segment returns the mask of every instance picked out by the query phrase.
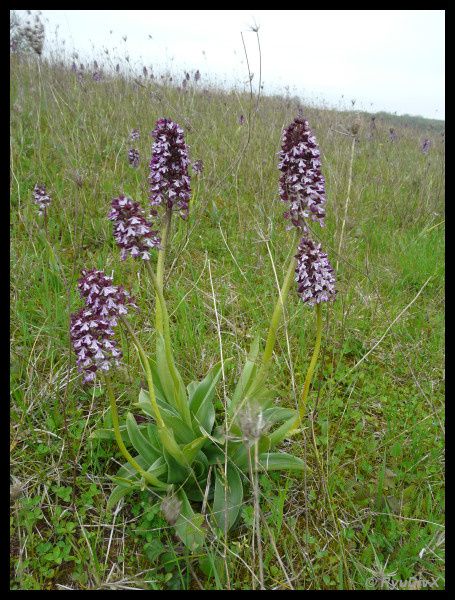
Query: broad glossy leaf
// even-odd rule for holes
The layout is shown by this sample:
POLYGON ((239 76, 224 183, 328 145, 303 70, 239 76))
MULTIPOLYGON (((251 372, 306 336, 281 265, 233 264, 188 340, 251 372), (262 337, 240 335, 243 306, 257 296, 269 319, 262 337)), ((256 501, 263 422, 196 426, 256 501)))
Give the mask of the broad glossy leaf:
POLYGON ((295 427, 295 423, 297 414, 297 411, 294 411, 294 415, 286 421, 283 424, 270 434, 271 446, 272 448, 282 442, 285 438, 295 434, 298 431, 295 427))
POLYGON ((238 516, 243 500, 243 485, 237 467, 228 461, 226 469, 226 477, 225 479, 224 465, 220 465, 216 470, 215 477, 215 489, 213 505, 213 517, 215 525, 223 531, 228 530, 233 526, 238 516))
POLYGON ((305 463, 302 459, 286 453, 274 452, 276 453, 264 453, 259 455, 258 464, 259 469, 264 469, 268 471, 275 470, 289 470, 298 471, 309 470, 305 463))
POLYGON ((158 457, 159 456, 145 436, 141 433, 134 417, 131 413, 128 413, 126 419, 126 425, 130 441, 137 452, 146 460, 149 465, 153 464, 158 457))
POLYGON ((177 495, 182 504, 180 514, 174 527, 177 535, 188 548, 193 552, 197 550, 203 546, 206 532, 203 526, 204 518, 202 514, 194 512, 184 491, 180 490, 177 495))

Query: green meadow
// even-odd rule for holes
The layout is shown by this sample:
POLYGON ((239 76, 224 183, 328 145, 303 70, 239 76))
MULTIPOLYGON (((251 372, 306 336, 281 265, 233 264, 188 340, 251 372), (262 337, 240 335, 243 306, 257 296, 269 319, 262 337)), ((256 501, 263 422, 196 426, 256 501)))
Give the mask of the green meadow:
MULTIPOLYGON (((107 75, 95 82, 87 68, 81 80, 60 62, 12 55, 10 90, 10 258, 11 415, 10 584, 12 589, 257 589, 260 566, 265 589, 380 589, 396 587, 444 587, 444 380, 444 122, 379 114, 374 131, 368 113, 320 108, 287 96, 258 96, 256 91, 222 90, 202 77, 183 88, 168 79, 107 75), (165 285, 174 354, 184 380, 200 379, 222 357, 234 357, 215 393, 221 415, 224 395, 233 390, 253 339, 259 334, 262 345, 290 256, 296 252, 278 193, 278 160, 282 131, 302 110, 319 143, 327 193, 326 228, 311 227, 336 271, 338 295, 335 303, 324 303, 322 348, 309 396, 303 430, 282 444, 281 449, 301 457, 310 467, 305 473, 264 473, 259 478, 260 531, 256 532, 252 489, 246 493, 238 522, 226 540, 208 539, 203 551, 191 553, 174 535, 147 489, 126 498, 114 511, 106 506, 122 456, 114 441, 93 438, 95 429, 110 426, 109 403, 103 385, 83 386, 69 339, 69 316, 82 306, 76 285, 81 269, 100 268, 133 293, 141 310, 129 317, 145 348, 155 348, 155 296, 146 272, 132 260, 121 261, 107 216, 112 198, 124 192, 147 208, 151 133, 158 118, 168 117, 183 126, 192 161, 203 160, 203 174, 191 176, 192 195, 188 222, 175 218, 166 262, 165 285), (45 223, 32 198, 35 183, 44 183, 52 198, 45 223), (134 127, 140 129, 138 170, 128 165, 129 134, 134 127), (427 155, 420 150, 425 137, 433 142, 427 155), (397 140, 389 140, 389 127, 395 128, 397 140)), ((278 335, 269 382, 276 386, 275 404, 295 409, 314 347, 316 326, 314 312, 291 291, 278 335)), ((127 337, 121 332, 123 364, 113 377, 121 418, 133 409, 144 378, 137 355, 127 337)))

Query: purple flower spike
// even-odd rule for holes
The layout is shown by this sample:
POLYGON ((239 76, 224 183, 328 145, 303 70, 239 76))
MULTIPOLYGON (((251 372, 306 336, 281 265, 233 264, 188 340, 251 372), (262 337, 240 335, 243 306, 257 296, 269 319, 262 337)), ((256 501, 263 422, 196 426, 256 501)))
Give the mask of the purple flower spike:
POLYGON ((297 256, 296 279, 298 286, 297 291, 303 301, 311 306, 323 302, 333 301, 336 296, 334 271, 329 262, 326 254, 321 251, 321 244, 316 244, 311 240, 306 238, 302 238, 299 245, 297 256))
POLYGON ((245 123, 245 118, 243 114, 242 113, 239 117, 239 124, 242 125, 245 123))
POLYGON ((431 140, 427 139, 425 139, 422 143, 421 147, 421 151, 425 154, 427 154, 429 151, 432 145, 431 140))
POLYGON ((144 260, 149 260, 150 256, 149 252, 151 248, 160 248, 160 239, 157 232, 152 229, 152 224, 145 219, 143 210, 138 203, 123 195, 118 196, 120 197, 112 199, 112 209, 109 214, 108 218, 114 222, 114 237, 118 245, 121 249, 121 257, 124 261, 130 253, 133 258, 140 258, 144 260))
POLYGON ((132 148, 128 150, 128 160, 130 165, 135 168, 138 168, 140 159, 139 151, 135 149, 132 148))
POLYGON ((51 201, 50 197, 46 190, 46 185, 40 185, 36 184, 33 191, 34 199, 37 204, 39 208, 39 215, 43 215, 45 212, 51 201))
POLYGON ((284 213, 285 218, 289 218, 294 226, 306 232, 307 230, 306 222, 309 218, 324 227, 326 197, 325 192, 325 179, 321 172, 320 152, 316 139, 309 126, 307 120, 298 117, 283 131, 282 142, 282 148, 279 154, 280 161, 278 167, 282 174, 280 178, 279 189, 280 197, 283 202, 289 203, 289 210, 284 213))
POLYGON ((116 286, 112 285, 113 278, 105 275, 103 271, 92 269, 92 270, 82 270, 82 276, 78 281, 78 287, 81 297, 85 299, 86 305, 94 314, 108 321, 109 325, 114 326, 117 324, 117 318, 122 315, 128 313, 127 305, 137 308, 129 293, 121 286, 116 286))
POLYGON ((155 139, 152 149, 152 157, 150 162, 149 189, 150 204, 153 210, 152 214, 158 214, 154 207, 163 206, 167 209, 179 211, 180 216, 184 219, 188 217, 190 194, 190 179, 188 173, 189 160, 188 155, 188 147, 184 141, 183 130, 178 124, 166 118, 162 118, 157 121, 152 135, 155 139))
POLYGON ((132 130, 130 134, 130 139, 133 141, 139 139, 140 135, 140 133, 139 129, 136 128, 132 130))
POLYGON ((203 170, 203 161, 201 160, 197 160, 192 164, 192 168, 195 173, 197 174, 201 174, 203 170))
POLYGON ((128 312, 127 306, 136 307, 127 291, 121 286, 112 286, 112 277, 108 277, 102 271, 94 270, 82 270, 82 276, 78 281, 78 288, 86 303, 85 307, 70 316, 70 335, 72 344, 77 356, 77 364, 79 372, 84 372, 84 383, 95 380, 97 370, 108 371, 113 366, 118 366, 122 354, 113 338, 114 334, 113 326, 117 325, 117 320, 119 316, 128 312))

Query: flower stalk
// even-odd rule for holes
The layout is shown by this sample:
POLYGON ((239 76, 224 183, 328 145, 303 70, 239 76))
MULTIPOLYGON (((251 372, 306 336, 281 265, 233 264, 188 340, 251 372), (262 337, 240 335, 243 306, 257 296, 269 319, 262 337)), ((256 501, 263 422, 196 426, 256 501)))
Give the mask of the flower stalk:
POLYGON ((144 350, 129 322, 124 317, 121 320, 131 336, 135 345, 141 360, 145 373, 149 391, 149 395, 152 409, 159 427, 166 428, 160 412, 154 390, 153 379, 148 359, 144 350))
POLYGON ((293 429, 294 430, 301 426, 305 413, 306 403, 310 387, 319 355, 322 336, 322 317, 321 302, 316 305, 316 341, 312 357, 306 375, 301 399, 299 405, 299 414, 295 422, 293 429))
POLYGON ((108 377, 106 375, 105 379, 106 387, 110 402, 111 412, 115 438, 118 446, 123 455, 131 466, 150 484, 155 487, 162 489, 168 489, 170 486, 160 481, 154 476, 143 469, 131 455, 128 451, 123 441, 119 426, 119 418, 114 394, 108 377))
MULTIPOLYGON (((156 285, 154 284, 155 288, 163 293, 164 285, 164 271, 166 252, 170 234, 172 214, 172 209, 168 208, 165 213, 164 222, 161 233, 161 248, 158 255, 156 277, 156 285)), ((163 315, 160 301, 158 291, 156 293, 156 309, 155 322, 156 330, 162 335, 164 335, 163 315)))

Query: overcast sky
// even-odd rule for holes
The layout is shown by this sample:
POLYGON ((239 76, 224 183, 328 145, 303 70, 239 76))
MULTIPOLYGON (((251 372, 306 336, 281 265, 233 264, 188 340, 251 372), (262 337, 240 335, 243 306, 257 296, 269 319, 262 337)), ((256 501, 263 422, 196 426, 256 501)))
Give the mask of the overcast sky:
POLYGON ((128 54, 139 73, 144 65, 152 65, 156 74, 168 68, 177 73, 199 68, 203 77, 241 84, 249 79, 241 36, 243 32, 254 85, 258 85, 259 61, 256 34, 250 31, 250 25, 258 25, 262 55, 262 77, 265 93, 284 92, 287 85, 291 94, 332 106, 351 107, 351 98, 356 100, 355 109, 415 114, 444 120, 445 12, 440 10, 379 11, 321 10, 316 11, 258 10, 177 10, 119 11, 45 10, 42 14, 50 38, 58 24, 59 37, 65 39, 68 50, 75 49, 86 56, 93 54, 93 46, 99 56, 105 47, 116 57, 128 54))

